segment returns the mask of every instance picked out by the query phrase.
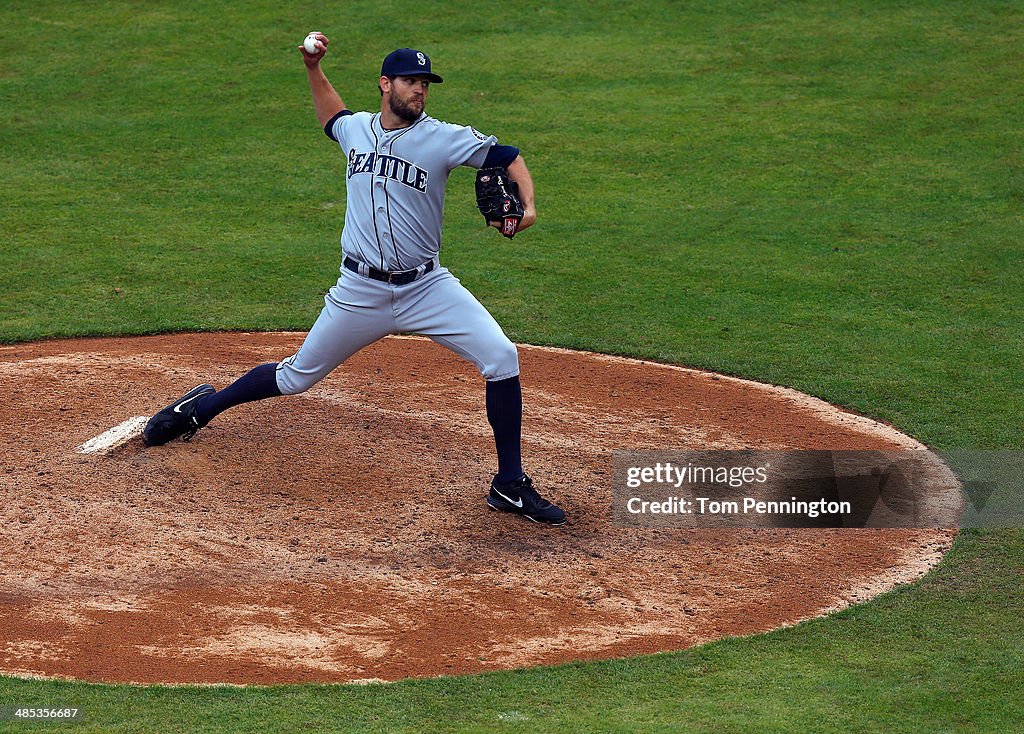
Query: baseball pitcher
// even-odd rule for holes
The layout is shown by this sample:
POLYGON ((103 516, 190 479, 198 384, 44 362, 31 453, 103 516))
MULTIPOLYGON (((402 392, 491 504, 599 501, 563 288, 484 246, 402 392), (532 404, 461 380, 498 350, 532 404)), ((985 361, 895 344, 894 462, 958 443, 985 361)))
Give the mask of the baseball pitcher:
POLYGON ((563 511, 540 496, 524 469, 521 454, 522 397, 517 349, 490 314, 439 260, 444 197, 449 173, 460 165, 477 169, 477 203, 487 222, 509 238, 536 222, 533 183, 520 151, 470 127, 439 121, 424 112, 431 86, 442 83, 426 53, 408 48, 396 49, 383 60, 379 81, 381 108, 373 113, 349 110, 320 67, 330 41, 323 33, 313 32, 299 49, 306 67, 315 111, 327 137, 337 144, 346 158, 347 209, 341 238, 342 260, 339 279, 325 297, 325 306, 297 352, 281 361, 258 366, 219 392, 210 384, 199 385, 152 417, 142 433, 145 446, 158 446, 180 437, 187 440, 224 410, 246 402, 301 393, 317 383, 357 351, 389 334, 411 332, 427 336, 473 363, 485 380, 485 407, 497 449, 497 469, 485 500, 492 509, 516 514, 538 523, 561 525, 567 520, 563 511))

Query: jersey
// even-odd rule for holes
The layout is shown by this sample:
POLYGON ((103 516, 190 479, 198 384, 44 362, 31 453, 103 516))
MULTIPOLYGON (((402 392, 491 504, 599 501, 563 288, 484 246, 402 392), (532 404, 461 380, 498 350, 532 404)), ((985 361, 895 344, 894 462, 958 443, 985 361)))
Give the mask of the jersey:
POLYGON ((468 127, 449 124, 423 114, 409 127, 391 131, 381 128, 379 113, 344 111, 325 124, 324 132, 341 146, 346 155, 347 208, 341 241, 343 255, 340 279, 326 294, 324 307, 297 353, 279 363, 276 378, 281 394, 298 394, 320 381, 357 351, 391 333, 415 333, 425 335, 472 362, 487 381, 500 381, 519 375, 518 351, 483 305, 437 259, 441 244, 441 230, 445 190, 450 171, 461 165, 480 168, 497 140, 468 127), (363 266, 353 270, 350 261, 388 272, 418 270, 414 280, 399 284, 373 279, 363 266))
POLYGON ((340 145, 346 156, 347 209, 341 240, 342 254, 381 270, 403 271, 415 268, 436 257, 440 249, 445 191, 450 172, 458 166, 481 167, 491 147, 497 143, 496 137, 482 134, 471 127, 451 124, 423 114, 408 127, 392 130, 382 128, 379 113, 343 111, 325 126, 326 134, 340 145))

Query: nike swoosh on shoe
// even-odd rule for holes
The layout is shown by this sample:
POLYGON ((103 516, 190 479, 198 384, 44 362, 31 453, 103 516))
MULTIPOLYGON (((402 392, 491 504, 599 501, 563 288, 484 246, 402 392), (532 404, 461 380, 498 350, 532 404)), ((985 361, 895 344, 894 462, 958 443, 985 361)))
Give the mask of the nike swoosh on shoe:
POLYGON ((520 509, 524 508, 523 507, 523 501, 520 497, 517 502, 513 500, 496 489, 492 488, 495 493, 514 506, 520 509))
POLYGON ((181 413, 181 408, 188 403, 193 401, 205 395, 196 395, 174 406, 173 412, 177 413, 181 413))

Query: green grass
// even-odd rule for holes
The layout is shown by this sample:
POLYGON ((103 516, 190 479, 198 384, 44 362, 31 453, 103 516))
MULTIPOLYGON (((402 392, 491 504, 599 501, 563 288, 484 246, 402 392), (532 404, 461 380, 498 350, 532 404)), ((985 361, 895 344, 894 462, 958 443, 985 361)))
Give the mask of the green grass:
MULTIPOLYGON (((257 3, 7 2, 0 9, 0 247, 0 340, 193 330, 309 328, 336 273, 344 203, 341 153, 318 131, 295 46, 312 26, 333 38, 325 70, 351 107, 368 110, 380 103, 373 76, 384 54, 401 44, 426 48, 446 83, 431 90, 430 113, 469 124, 522 148, 538 186, 539 225, 510 244, 483 228, 472 203, 472 172, 456 171, 449 187, 444 259, 516 339, 683 363, 791 386, 884 420, 939 448, 1021 448, 1024 266, 1018 252, 1024 216, 1024 7, 1015 2, 655 3, 639 5, 583 0, 496 11, 475 3, 257 3)), ((963 533, 952 556, 925 581, 838 616, 765 636, 651 658, 365 688, 145 689, 0 680, 0 703, 65 700, 88 706, 93 720, 79 731, 288 731, 315 727, 359 731, 1006 731, 1024 726, 1015 702, 1022 687, 1019 618, 1023 536, 1015 532, 963 533)))

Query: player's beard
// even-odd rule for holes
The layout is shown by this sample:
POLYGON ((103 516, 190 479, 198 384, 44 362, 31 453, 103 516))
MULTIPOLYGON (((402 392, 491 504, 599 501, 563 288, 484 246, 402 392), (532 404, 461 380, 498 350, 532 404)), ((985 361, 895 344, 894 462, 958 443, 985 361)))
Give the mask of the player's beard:
POLYGON ((403 120, 411 123, 416 121, 425 109, 425 101, 421 101, 422 106, 418 108, 412 105, 413 99, 406 100, 402 100, 393 95, 389 97, 389 105, 391 112, 403 120))

